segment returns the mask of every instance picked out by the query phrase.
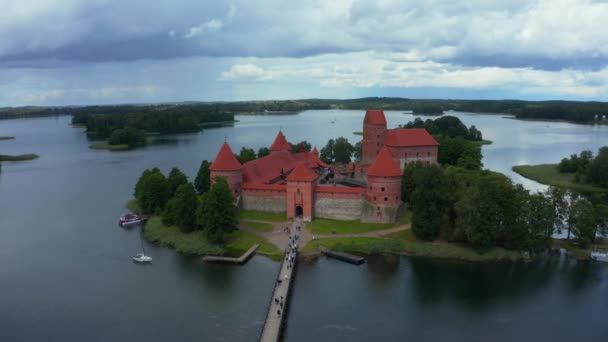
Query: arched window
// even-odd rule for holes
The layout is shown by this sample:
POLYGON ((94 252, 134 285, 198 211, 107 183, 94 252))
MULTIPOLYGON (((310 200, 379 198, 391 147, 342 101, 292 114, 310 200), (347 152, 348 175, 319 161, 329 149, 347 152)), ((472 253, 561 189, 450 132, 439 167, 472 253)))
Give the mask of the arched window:
POLYGON ((388 197, 384 197, 384 201, 387 201, 388 199, 388 197))
POLYGON ((299 196, 300 192, 300 190, 298 187, 297 189, 297 193, 299 196))
POLYGON ((385 190, 384 186, 383 188, 382 186, 381 191, 384 192, 385 190))

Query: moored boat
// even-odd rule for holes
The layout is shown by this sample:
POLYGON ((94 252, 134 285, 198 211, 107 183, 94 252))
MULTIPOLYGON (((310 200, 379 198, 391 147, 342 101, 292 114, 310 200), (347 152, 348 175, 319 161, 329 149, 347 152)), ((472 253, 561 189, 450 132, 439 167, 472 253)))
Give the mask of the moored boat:
POLYGON ((137 254, 132 258, 134 262, 139 263, 148 263, 152 261, 152 257, 148 256, 143 253, 139 253, 141 254, 137 254))
POLYGON ((144 221, 144 218, 138 215, 132 213, 128 213, 123 215, 119 218, 119 224, 122 228, 123 227, 140 224, 144 221))

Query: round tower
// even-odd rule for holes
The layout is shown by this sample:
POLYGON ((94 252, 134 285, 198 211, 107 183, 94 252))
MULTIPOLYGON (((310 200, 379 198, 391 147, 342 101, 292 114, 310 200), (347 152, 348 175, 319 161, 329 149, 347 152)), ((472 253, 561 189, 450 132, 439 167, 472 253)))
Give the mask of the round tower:
POLYGON ((402 173, 399 165, 392 157, 391 153, 386 147, 382 147, 377 157, 367 172, 367 178, 368 186, 366 196, 367 207, 363 215, 363 220, 370 222, 380 222, 387 223, 396 221, 399 208, 401 204, 401 185, 402 173))
POLYGON ((383 110, 367 110, 365 116, 363 124, 362 160, 362 163, 367 164, 372 163, 375 159, 383 145, 386 137, 387 123, 383 110))
POLYGON ((215 178, 218 176, 224 177, 226 180, 234 197, 240 196, 241 186, 243 180, 241 163, 237 160, 235 156, 227 142, 224 142, 210 168, 211 185, 215 182, 215 178))

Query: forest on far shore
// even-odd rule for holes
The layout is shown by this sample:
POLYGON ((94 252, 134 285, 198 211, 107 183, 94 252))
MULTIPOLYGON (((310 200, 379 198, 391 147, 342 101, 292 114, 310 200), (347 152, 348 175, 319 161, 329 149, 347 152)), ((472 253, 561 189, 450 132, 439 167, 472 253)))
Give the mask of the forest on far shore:
POLYGON ((561 120, 584 124, 600 123, 608 124, 608 102, 551 101, 491 100, 418 99, 391 97, 367 97, 355 99, 313 99, 270 101, 208 102, 189 102, 165 104, 117 105, 88 106, 22 107, 10 107, 0 108, 0 119, 5 119, 56 115, 133 113, 154 111, 224 113, 245 113, 282 114, 314 109, 378 109, 411 111, 416 114, 436 114, 448 111, 459 111, 481 113, 500 113, 512 115, 520 119, 561 120))

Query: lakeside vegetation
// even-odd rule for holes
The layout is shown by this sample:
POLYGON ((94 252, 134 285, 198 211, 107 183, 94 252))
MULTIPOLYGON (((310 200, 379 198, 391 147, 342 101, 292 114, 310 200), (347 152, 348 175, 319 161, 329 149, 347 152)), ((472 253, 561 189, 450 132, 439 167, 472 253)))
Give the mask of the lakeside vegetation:
POLYGON ((13 136, 0 136, 0 140, 11 140, 16 138, 13 136))
POLYGON ((582 192, 607 192, 608 189, 594 185, 578 183, 575 180, 575 174, 569 173, 560 173, 558 170, 558 164, 540 164, 538 165, 521 165, 513 166, 512 170, 523 177, 536 181, 542 184, 554 186, 566 189, 570 189, 582 192))
POLYGON ((0 161, 18 161, 31 160, 39 158, 39 155, 35 154, 23 154, 19 155, 0 155, 0 161))
POLYGON ((94 143, 89 146, 90 149, 104 150, 117 151, 123 151, 131 149, 129 145, 123 144, 112 145, 106 142, 101 142, 97 143, 94 143))
POLYGON ((89 106, 83 107, 32 107, 0 108, 0 119, 63 115, 74 115, 79 113, 100 114, 120 113, 127 114, 149 111, 177 111, 194 109, 200 111, 211 113, 246 113, 269 114, 294 113, 302 111, 316 109, 352 109, 363 110, 372 108, 388 110, 411 111, 415 114, 443 113, 449 111, 459 111, 486 114, 509 114, 519 119, 525 119, 560 120, 583 124, 608 124, 608 120, 603 117, 608 115, 608 102, 590 101, 586 102, 574 101, 533 101, 511 100, 484 100, 418 99, 391 97, 366 97, 353 99, 312 99, 269 101, 209 102, 197 102, 162 104, 89 106))

